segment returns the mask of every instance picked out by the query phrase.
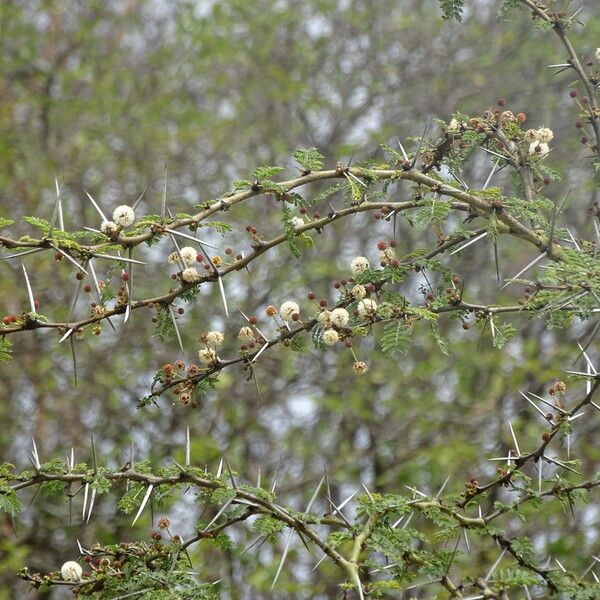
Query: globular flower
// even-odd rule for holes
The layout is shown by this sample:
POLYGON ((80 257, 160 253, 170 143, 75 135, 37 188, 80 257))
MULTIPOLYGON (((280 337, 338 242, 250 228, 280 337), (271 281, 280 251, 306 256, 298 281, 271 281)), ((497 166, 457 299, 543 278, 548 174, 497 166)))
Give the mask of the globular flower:
POLYGON ((554 136, 552 130, 546 127, 542 127, 537 130, 536 137, 537 141, 544 143, 548 143, 552 140, 554 136))
POLYGON ((214 255, 211 260, 215 267, 220 267, 222 264, 222 258, 218 255, 214 255))
POLYGON ((351 262, 350 268, 353 275, 357 275, 364 272, 370 268, 370 264, 367 258, 362 256, 356 256, 351 262))
POLYGON ((362 317, 372 316, 376 313, 377 307, 377 303, 371 299, 365 298, 358 303, 357 308, 359 316, 362 317))
POLYGON ((389 247, 379 252, 379 254, 380 262, 384 263, 388 263, 395 259, 396 258, 394 249, 390 247, 389 247))
POLYGON ((317 321, 322 324, 326 324, 330 322, 331 314, 331 312, 327 310, 322 310, 317 316, 317 321))
POLYGON ((452 118, 449 123, 447 127, 447 131, 450 132, 458 132, 460 129, 461 124, 456 118, 452 118))
POLYGON ((354 373, 361 375, 366 373, 368 371, 368 367, 366 363, 362 361, 356 361, 353 366, 353 369, 354 373))
POLYGON ((266 315, 270 317, 272 317, 277 314, 277 310, 275 306, 269 305, 265 310, 266 315))
POLYGON ((531 142, 538 141, 537 138, 537 130, 533 129, 529 129, 525 132, 524 137, 525 141, 531 142))
POLYGON ((195 283, 200 280, 200 276, 196 268, 192 267, 188 267, 183 270, 181 274, 181 278, 184 282, 189 283, 195 283))
POLYGON ((195 248, 187 246, 189 247, 183 247, 179 252, 183 261, 186 266, 190 266, 196 263, 197 252, 195 248))
POLYGON ((322 339, 323 343, 329 346, 335 345, 339 340, 339 335, 337 331, 333 329, 329 329, 324 331, 322 335, 322 339))
POLYGON ((114 211, 112 216, 115 223, 119 226, 126 227, 132 225, 135 219, 135 214, 133 209, 129 206, 125 205, 122 205, 117 207, 114 211))
POLYGON ((349 314, 347 310, 343 308, 336 308, 331 311, 330 318, 331 323, 337 327, 344 327, 348 324, 349 320, 349 314))
POLYGON ((100 229, 103 234, 110 236, 117 232, 118 227, 116 223, 112 221, 106 221, 106 220, 101 223, 100 229))
POLYGON ((253 338, 254 336, 253 330, 249 327, 248 326, 244 326, 242 327, 241 327, 238 334, 238 338, 241 340, 248 340, 253 338))
POLYGON ((75 582, 79 582, 82 578, 83 570, 81 566, 77 562, 73 561, 67 561, 62 565, 61 570, 61 576, 64 581, 75 582))
POLYGON ((543 142, 536 141, 530 144, 529 149, 529 154, 536 155, 542 158, 548 154, 550 150, 548 144, 543 142))
POLYGON ((221 345, 224 341, 224 337, 223 333, 216 331, 209 331, 206 335, 206 343, 208 346, 217 347, 221 345))
POLYGON ((290 219, 290 223, 295 227, 300 227, 306 224, 303 218, 295 216, 290 219))
POLYGON ((362 285, 361 284, 357 284, 352 288, 351 292, 354 298, 358 300, 361 300, 366 297, 367 293, 367 292, 366 288, 362 285))
POLYGON ((299 314, 299 306, 296 302, 292 301, 285 301, 281 306, 279 311, 282 318, 286 321, 293 321, 293 314, 299 314))
POLYGON ((600 62, 600 48, 597 48, 594 55, 597 62, 600 62))
POLYGON ((174 252, 170 253, 166 261, 170 264, 176 264, 181 261, 180 260, 178 252, 174 252))
POLYGON ((199 350, 198 355, 200 361, 206 364, 214 364, 217 360, 217 354, 215 349, 211 348, 206 348, 199 350))

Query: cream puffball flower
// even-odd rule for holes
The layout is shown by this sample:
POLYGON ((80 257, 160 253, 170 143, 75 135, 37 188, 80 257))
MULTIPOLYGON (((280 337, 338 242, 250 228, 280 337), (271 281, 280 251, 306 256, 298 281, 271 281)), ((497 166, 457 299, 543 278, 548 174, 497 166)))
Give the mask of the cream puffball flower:
POLYGON ((290 219, 290 223, 295 227, 300 227, 306 224, 304 220, 300 217, 294 216, 296 217, 294 217, 290 219))
POLYGON ((73 561, 67 561, 62 565, 61 570, 61 576, 64 581, 75 582, 79 582, 82 578, 83 570, 81 566, 77 562, 73 561))
POLYGON ((238 337, 241 340, 248 340, 253 338, 254 336, 253 330, 249 327, 248 326, 244 326, 239 330, 238 337))
POLYGON ((181 278, 184 282, 189 283, 195 283, 200 280, 200 276, 196 268, 188 267, 183 270, 181 274, 181 278))
POLYGON ((292 301, 285 301, 281 306, 279 311, 282 318, 286 321, 293 321, 293 314, 299 314, 299 306, 296 302, 292 301))
POLYGON ((353 275, 357 275, 364 272, 370 268, 370 264, 367 258, 362 256, 357 256, 351 261, 350 268, 353 275))
POLYGON ((132 225, 135 219, 135 214, 133 209, 129 206, 125 205, 122 205, 117 207, 114 211, 112 216, 115 223, 119 226, 126 227, 132 225))
POLYGON ((459 131, 461 124, 456 118, 452 118, 449 123, 447 127, 447 131, 450 132, 455 132, 459 131))
POLYGON ((183 247, 179 252, 183 261, 186 266, 190 266, 196 263, 197 252, 195 248, 187 246, 189 247, 183 247))
POLYGON ((529 154, 536 155, 542 158, 548 154, 550 150, 548 144, 543 142, 534 142, 530 144, 529 149, 529 154))
POLYGON ((366 297, 367 293, 366 287, 360 284, 356 284, 352 289, 351 292, 354 298, 358 300, 361 300, 366 297))
POLYGON ((322 324, 326 324, 330 322, 331 314, 331 312, 327 310, 322 310, 317 316, 317 321, 322 324))
POLYGON ((116 223, 112 221, 106 221, 106 220, 101 223, 100 229, 102 233, 109 236, 117 232, 118 227, 116 223))
POLYGON ((546 127, 542 127, 537 130, 536 135, 536 140, 543 143, 548 143, 552 140, 554 136, 552 130, 546 127))
POLYGON ((198 356, 200 361, 206 364, 212 364, 217 361, 217 357, 216 350, 212 348, 205 348, 198 351, 198 356))
POLYGON ((372 316, 376 313, 377 307, 377 302, 367 298, 360 301, 357 306, 358 313, 360 317, 372 316))
POLYGON ((323 343, 329 346, 335 345, 339 340, 339 336, 338 332, 333 329, 329 329, 324 331, 322 335, 322 339, 323 343))
POLYGON ((224 337, 223 333, 216 331, 209 331, 206 335, 206 343, 208 346, 217 347, 221 345, 224 341, 224 337))
POLYGON ((342 308, 336 308, 331 311, 330 318, 331 323, 337 327, 344 327, 348 324, 350 315, 346 309, 342 308))

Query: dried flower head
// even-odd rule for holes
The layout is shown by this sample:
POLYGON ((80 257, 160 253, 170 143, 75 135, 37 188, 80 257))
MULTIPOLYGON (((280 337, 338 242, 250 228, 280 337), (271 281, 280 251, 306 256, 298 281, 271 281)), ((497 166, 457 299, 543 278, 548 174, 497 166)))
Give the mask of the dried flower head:
POLYGON ((293 315, 299 314, 299 306, 296 302, 292 301, 285 301, 281 306, 279 311, 281 316, 284 320, 289 322, 293 320, 293 315))
POLYGON ((364 272, 370 268, 370 264, 367 258, 363 256, 356 256, 351 262, 350 268, 353 275, 357 275, 364 272))
POLYGON ((198 354, 200 361, 206 364, 212 364, 216 363, 217 359, 217 354, 215 349, 211 348, 204 348, 199 351, 198 354))
POLYGON ((210 331, 205 336, 206 340, 206 344, 209 346, 216 347, 220 346, 224 341, 224 334, 218 331, 210 331))
POLYGON ((366 373, 368 371, 368 367, 366 363, 362 361, 356 361, 353 366, 353 369, 354 373, 361 375, 366 373))
POLYGON ((537 141, 544 143, 548 143, 552 140, 554 136, 552 130, 546 127, 543 127, 538 129, 536 133, 536 137, 537 141))
POLYGON ((331 323, 337 327, 344 327, 348 324, 349 320, 349 314, 347 310, 343 308, 336 308, 331 311, 330 315, 330 319, 331 323))
POLYGON ((277 310, 275 306, 269 305, 265 310, 267 316, 272 317, 277 314, 277 310))
POLYGON ((61 576, 64 581, 75 582, 79 582, 82 578, 83 570, 81 566, 77 562, 73 561, 67 561, 62 565, 61 570, 61 576))
POLYGON ((290 222, 293 227, 300 227, 305 225, 305 222, 303 218, 295 216, 290 219, 290 222))
POLYGON ((180 262, 179 253, 175 251, 175 252, 170 253, 168 257, 167 258, 167 262, 170 264, 177 264, 180 262))
POLYGON ((105 221, 107 220, 101 222, 100 228, 101 232, 109 236, 117 232, 118 227, 116 223, 112 221, 105 221))
POLYGON ((322 336, 322 340, 325 345, 332 346, 336 344, 339 340, 339 335, 337 331, 333 329, 328 329, 323 332, 322 336))
POLYGON ((394 249, 390 247, 384 249, 379 252, 379 258, 381 263, 388 263, 395 259, 396 257, 394 249))
POLYGON ((196 268, 192 267, 188 267, 183 270, 181 274, 181 278, 184 282, 189 283, 195 283, 200 280, 200 276, 196 268))
POLYGON ((134 211, 130 206, 124 205, 119 205, 114 211, 112 216, 114 221, 118 226, 125 227, 132 225, 135 219, 135 215, 134 211))
POLYGON ((358 303, 357 308, 358 313, 360 317, 364 317, 373 316, 376 312, 377 308, 377 304, 373 299, 365 298, 358 303))
POLYGON ((360 300, 366 297, 367 293, 367 292, 366 288, 362 285, 361 284, 357 284, 352 288, 351 292, 354 298, 358 300, 360 300))
POLYGON ((248 340, 253 338, 254 336, 253 330, 249 327, 248 326, 244 326, 239 330, 238 337, 241 340, 248 340))

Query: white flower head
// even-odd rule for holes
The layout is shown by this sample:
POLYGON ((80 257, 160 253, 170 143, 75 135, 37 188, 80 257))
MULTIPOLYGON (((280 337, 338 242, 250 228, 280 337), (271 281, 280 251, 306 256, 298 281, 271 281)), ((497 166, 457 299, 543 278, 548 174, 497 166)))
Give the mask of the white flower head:
POLYGON ((184 282, 189 283, 195 283, 200 280, 200 276, 196 268, 192 267, 188 267, 183 270, 181 274, 181 278, 184 282))
POLYGON ((209 331, 206 335, 206 343, 208 346, 217 347, 221 345, 224 341, 224 337, 223 333, 216 331, 209 331))
POLYGON ((317 321, 322 324, 326 324, 330 322, 331 314, 331 312, 327 310, 322 310, 317 316, 317 321))
POLYGON ((529 129, 525 132, 524 137, 524 139, 529 142, 537 141, 537 130, 533 129, 529 129))
POLYGON ((447 127, 447 131, 450 132, 458 132, 460 128, 461 124, 456 118, 452 118, 447 127))
POLYGON ((299 314, 299 306, 296 302, 292 301, 285 301, 281 306, 279 311, 281 316, 284 320, 289 322, 293 320, 293 314, 299 314))
POLYGON ((186 266, 190 266, 196 263, 197 252, 195 248, 187 246, 180 249, 179 253, 183 261, 186 266))
POLYGON ((600 48, 597 48, 594 55, 597 62, 600 62, 600 48))
POLYGON ((529 147, 529 154, 538 156, 541 158, 545 157, 549 153, 550 149, 547 143, 537 141, 531 143, 529 147))
POLYGON ((306 224, 303 218, 295 216, 290 219, 290 223, 295 227, 300 227, 306 224))
POLYGON ((395 259, 396 257, 394 249, 390 247, 383 249, 379 253, 380 262, 383 263, 388 263, 395 259))
POLYGON ((112 216, 115 223, 119 226, 126 227, 132 225, 135 219, 135 215, 134 211, 130 206, 126 205, 122 205, 117 207, 114 211, 112 216))
POLYGON ((241 340, 249 340, 253 338, 254 336, 253 330, 248 326, 244 326, 239 330, 238 337, 241 340))
POLYGON ((339 340, 339 335, 337 331, 333 329, 329 329, 324 331, 322 335, 322 339, 323 343, 329 346, 335 345, 339 340))
POLYGON ((367 293, 367 292, 366 288, 362 285, 361 284, 357 284, 352 288, 351 292, 354 298, 358 300, 361 300, 366 297, 367 293))
POLYGON ((350 268, 353 275, 357 275, 364 272, 370 268, 370 264, 367 258, 362 256, 356 256, 351 262, 350 268))
POLYGON ((353 370, 355 374, 362 375, 364 374, 368 371, 368 367, 366 363, 362 361, 356 361, 353 366, 353 370))
POLYGON ((61 576, 64 581, 75 582, 79 582, 82 578, 83 570, 79 563, 72 561, 67 561, 62 565, 61 570, 61 576))
POLYGON ((112 221, 103 220, 101 224, 100 229, 102 233, 109 236, 117 232, 118 227, 116 223, 112 221))
POLYGON ((373 299, 365 298, 358 303, 357 308, 359 316, 365 318, 363 317, 373 316, 376 312, 377 308, 377 304, 373 299))
POLYGON ((331 311, 330 318, 331 323, 337 327, 344 327, 348 324, 350 315, 346 309, 342 308, 336 308, 331 311))
POLYGON ((548 143, 552 140, 554 136, 552 130, 546 127, 541 127, 536 132, 536 140, 542 143, 548 143))
POLYGON ((200 361, 206 364, 212 364, 216 363, 217 359, 217 354, 215 349, 211 348, 206 348, 199 350, 198 355, 200 361))

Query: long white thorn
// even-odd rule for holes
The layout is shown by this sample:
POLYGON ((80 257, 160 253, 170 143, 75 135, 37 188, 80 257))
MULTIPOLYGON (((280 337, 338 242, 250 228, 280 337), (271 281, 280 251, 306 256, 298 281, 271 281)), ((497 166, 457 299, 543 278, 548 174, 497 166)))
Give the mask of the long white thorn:
POLYGON ((132 523, 132 527, 136 522, 140 516, 148 501, 153 490, 154 485, 150 484, 148 487, 141 504, 135 517, 132 523))
POLYGON ((25 279, 27 290, 29 300, 30 304, 31 312, 35 313, 36 311, 35 301, 33 293, 28 275, 25 267, 22 262, 22 268, 25 279))

